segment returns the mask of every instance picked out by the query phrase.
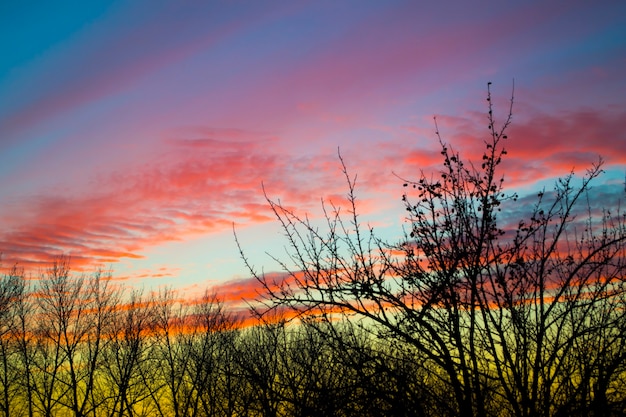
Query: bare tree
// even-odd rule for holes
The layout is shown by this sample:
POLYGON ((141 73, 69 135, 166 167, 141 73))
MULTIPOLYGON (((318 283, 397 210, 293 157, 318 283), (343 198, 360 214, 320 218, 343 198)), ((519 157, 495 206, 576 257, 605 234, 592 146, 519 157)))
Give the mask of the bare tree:
POLYGON ((15 400, 20 390, 19 382, 22 370, 18 367, 19 359, 19 346, 13 336, 19 326, 19 310, 17 301, 24 297, 25 289, 24 271, 15 266, 0 278, 0 412, 7 417, 11 416, 19 403, 15 400))
POLYGON ((132 291, 127 299, 122 302, 115 311, 112 326, 108 327, 108 333, 105 337, 110 340, 103 354, 103 358, 105 362, 103 380, 103 400, 107 400, 106 406, 110 417, 135 416, 135 407, 149 398, 150 393, 142 378, 141 369, 143 362, 147 360, 147 353, 153 338, 151 334, 154 327, 154 314, 153 303, 138 291, 132 291))
POLYGON ((14 312, 14 325, 11 332, 11 338, 15 344, 16 350, 15 365, 19 370, 16 380, 20 387, 20 394, 17 402, 26 409, 25 414, 29 417, 33 417, 35 412, 34 403, 36 397, 35 390, 36 386, 33 377, 36 342, 34 336, 34 320, 35 306, 32 299, 33 294, 29 282, 21 270, 16 275, 21 276, 22 282, 20 290, 15 297, 11 301, 14 312))
MULTIPOLYGON (((232 328, 220 331, 218 335, 219 336, 218 347, 215 359, 218 365, 215 376, 215 384, 211 390, 218 398, 217 409, 214 415, 228 416, 239 415, 246 415, 249 408, 249 402, 250 396, 248 390, 248 385, 244 379, 239 364, 238 344, 242 333, 241 326, 237 325, 238 321, 236 317, 232 328)), ((203 408, 206 413, 210 415, 208 405, 208 401, 203 401, 203 408)))
POLYGON ((63 381, 68 352, 73 355, 75 346, 79 339, 81 329, 74 329, 75 319, 82 314, 82 307, 78 306, 82 284, 82 279, 75 280, 70 276, 69 259, 65 258, 60 258, 46 271, 39 276, 39 289, 35 293, 36 310, 35 315, 36 324, 33 325, 34 349, 32 356, 34 407, 43 417, 52 417, 59 411, 61 406, 67 406, 68 402, 66 397, 69 392, 69 382, 63 381))
MULTIPOLYGON (((232 360, 232 356, 228 359, 227 351, 234 347, 230 342, 232 332, 236 331, 238 324, 238 319, 226 311, 223 304, 216 295, 207 291, 193 306, 188 322, 193 336, 188 353, 190 357, 189 376, 190 386, 186 401, 190 416, 207 415, 219 415, 223 409, 223 401, 227 402, 234 393, 220 390, 220 384, 225 381, 219 376, 229 371, 223 367, 223 360, 232 360)), ((229 389, 235 388, 232 385, 229 389)))
POLYGON ((176 300, 176 293, 169 289, 160 292, 155 302, 155 323, 154 332, 155 342, 152 348, 146 365, 154 368, 152 375, 143 379, 148 386, 155 413, 165 416, 233 415, 235 410, 235 399, 241 395, 241 385, 230 368, 235 363, 234 344, 238 323, 237 318, 226 312, 217 297, 207 292, 200 299, 184 303, 176 300))
POLYGON ((277 202, 267 199, 286 236, 290 256, 285 260, 274 258, 286 272, 285 280, 256 273, 242 253, 246 265, 267 291, 266 302, 273 308, 289 307, 302 316, 358 318, 364 329, 415 355, 416 360, 427 362, 438 391, 452 401, 438 413, 466 416, 507 415, 524 416, 553 415, 561 410, 607 409, 612 404, 623 404, 623 398, 610 398, 624 364, 624 355, 608 347, 622 344, 625 317, 624 294, 626 289, 624 267, 626 232, 624 214, 615 206, 597 212, 591 203, 584 205, 592 183, 602 172, 600 160, 576 186, 573 173, 558 181, 553 192, 541 192, 532 209, 515 222, 505 216, 519 196, 506 193, 501 168, 513 104, 501 125, 497 127, 488 85, 487 133, 481 161, 466 160, 443 141, 437 131, 443 162, 442 170, 433 174, 422 172, 416 181, 403 181, 407 191, 403 197, 410 229, 398 245, 382 241, 358 221, 355 181, 339 156, 348 187, 348 219, 343 216, 339 207, 324 205, 325 231, 277 202), (575 361, 577 348, 596 345, 601 356, 584 356, 575 361))
POLYGON ((283 348, 285 335, 285 321, 273 319, 247 329, 242 334, 237 343, 237 365, 240 372, 240 377, 247 383, 245 408, 247 414, 269 417, 275 417, 279 415, 285 396, 279 381, 281 370, 281 362, 280 358, 284 353, 283 348))
POLYGON ((103 353, 107 350, 107 346, 112 340, 108 337, 111 328, 115 326, 116 313, 121 303, 119 287, 111 287, 111 277, 110 272, 104 273, 99 269, 87 279, 87 284, 82 296, 88 310, 85 319, 86 329, 78 352, 76 378, 78 384, 72 387, 72 402, 74 410, 76 416, 92 415, 101 407, 103 399, 101 394, 97 392, 98 381, 102 378, 105 366, 103 353))
POLYGON ((324 332, 319 329, 323 325, 313 322, 304 322, 296 326, 290 326, 288 335, 284 339, 284 345, 279 356, 281 376, 280 381, 284 388, 286 402, 290 403, 289 414, 295 416, 319 416, 336 415, 340 409, 346 409, 347 402, 345 388, 350 378, 348 370, 335 360, 335 350, 333 344, 324 337, 324 332))
POLYGON ((119 294, 109 286, 109 276, 97 271, 89 277, 71 275, 69 258, 60 258, 40 277, 37 295, 37 306, 36 317, 39 325, 34 329, 36 337, 36 346, 30 364, 38 377, 33 380, 39 409, 46 416, 56 414, 58 407, 66 408, 74 415, 80 417, 93 413, 99 404, 95 390, 102 364, 102 350, 108 339, 104 337, 113 322, 113 314, 119 301, 119 294))
POLYGON ((154 323, 153 332, 154 342, 151 347, 147 360, 141 368, 143 381, 148 388, 152 402, 155 408, 155 412, 162 416, 178 416, 185 415, 182 409, 180 396, 186 382, 184 376, 187 372, 189 359, 184 353, 184 344, 179 342, 184 338, 186 307, 177 301, 173 290, 167 288, 160 291, 154 300, 154 323))

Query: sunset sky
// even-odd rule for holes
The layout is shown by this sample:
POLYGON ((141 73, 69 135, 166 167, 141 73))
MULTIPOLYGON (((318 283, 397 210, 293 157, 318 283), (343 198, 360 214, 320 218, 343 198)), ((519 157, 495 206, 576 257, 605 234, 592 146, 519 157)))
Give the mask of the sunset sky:
POLYGON ((411 178, 440 164, 432 117, 436 115, 443 138, 464 154, 473 155, 480 147, 486 130, 486 84, 491 81, 496 104, 496 120, 503 120, 515 79, 515 103, 506 168, 507 185, 529 195, 573 169, 580 174, 602 155, 607 173, 596 185, 608 195, 623 192, 626 166, 626 1, 445 1, 90 1, 4 1, 0 5, 0 246, 3 268, 19 263, 35 270, 61 254, 70 255, 74 269, 90 271, 99 265, 112 268, 114 276, 134 287, 171 286, 192 295, 213 287, 230 298, 250 294, 249 275, 238 255, 232 225, 255 266, 270 273, 278 268, 264 253, 282 254, 285 243, 264 199, 262 183, 269 196, 317 219, 321 198, 341 203, 346 191, 337 156, 338 147, 356 181, 363 219, 392 240, 401 236, 403 223, 402 183, 395 175, 411 178))

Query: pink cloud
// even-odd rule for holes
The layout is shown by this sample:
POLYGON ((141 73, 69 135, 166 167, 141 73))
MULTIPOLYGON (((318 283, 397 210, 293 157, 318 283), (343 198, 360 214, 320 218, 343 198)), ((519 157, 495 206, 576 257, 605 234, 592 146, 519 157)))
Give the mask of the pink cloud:
POLYGON ((234 223, 260 223, 272 220, 273 216, 263 196, 261 185, 264 180, 270 195, 301 208, 317 204, 320 200, 311 196, 322 196, 337 190, 344 184, 339 183, 332 185, 339 166, 327 164, 323 155, 291 160, 280 154, 276 138, 233 130, 208 129, 192 139, 169 139, 161 153, 148 162, 119 169, 112 174, 100 175, 92 188, 82 194, 44 194, 21 201, 2 211, 0 220, 4 225, 0 240, 0 249, 6 262, 19 261, 25 265, 47 263, 60 254, 72 255, 73 267, 82 268, 88 265, 115 262, 123 258, 141 258, 143 249, 163 243, 228 229, 234 223))
MULTIPOLYGON (((550 113, 542 112, 537 110, 524 114, 515 113, 504 146, 507 151, 501 171, 506 177, 508 186, 513 187, 565 175, 575 168, 581 174, 601 157, 610 165, 622 165, 626 163, 626 111, 618 109, 581 109, 550 113)), ((484 140, 489 136, 485 113, 473 112, 463 116, 438 116, 438 121, 444 142, 453 150, 461 153, 462 157, 475 161, 480 161, 484 147, 484 140)), ((435 172, 440 169, 442 161, 433 128, 431 145, 423 148, 402 148, 401 144, 395 144, 386 148, 399 149, 389 153, 384 160, 389 170, 394 170, 407 179, 414 179, 422 169, 426 172, 435 172), (404 162, 398 164, 398 159, 404 162)))

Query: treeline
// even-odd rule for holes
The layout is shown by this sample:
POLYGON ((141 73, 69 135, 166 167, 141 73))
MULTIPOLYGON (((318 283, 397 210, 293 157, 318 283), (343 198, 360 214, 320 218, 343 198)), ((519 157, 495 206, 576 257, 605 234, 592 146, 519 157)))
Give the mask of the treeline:
MULTIPOLYGON (((67 259, 61 259, 34 280, 15 268, 0 278, 0 416, 120 416, 459 416, 453 385, 439 364, 406 343, 399 343, 395 337, 383 337, 379 326, 360 320, 334 320, 311 317, 291 323, 275 314, 252 326, 242 326, 242 318, 226 310, 216 297, 208 295, 192 302, 181 303, 170 289, 147 295, 114 286, 110 276, 99 272, 87 276, 72 274, 67 259)), ((603 334, 585 335, 586 345, 580 345, 566 358, 549 390, 556 394, 539 409, 539 415, 624 415, 626 408, 626 384, 624 334, 608 336, 612 329, 605 328, 603 334)), ((496 371, 486 349, 481 360, 484 364, 485 413, 494 416, 515 415, 496 379, 486 377, 496 371)))
POLYGON ((303 321, 295 326, 276 316, 253 326, 243 326, 239 317, 228 312, 216 298, 208 295, 192 303, 180 303, 171 290, 147 296, 135 291, 128 293, 113 285, 109 275, 97 273, 87 276, 71 274, 67 259, 61 259, 35 279, 28 279, 23 272, 15 268, 1 277, 0 286, 0 416, 95 416, 340 416, 431 415, 451 414, 445 389, 422 361, 403 349, 398 349, 386 341, 375 338, 351 322, 322 323, 316 320, 303 321))

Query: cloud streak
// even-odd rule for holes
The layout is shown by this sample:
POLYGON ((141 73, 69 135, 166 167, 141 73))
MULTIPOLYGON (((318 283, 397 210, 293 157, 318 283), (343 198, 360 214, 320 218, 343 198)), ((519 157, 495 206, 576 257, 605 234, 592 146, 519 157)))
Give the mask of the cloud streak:
POLYGON ((232 129, 191 129, 195 138, 168 138, 159 156, 139 166, 129 166, 98 178, 89 193, 77 195, 57 195, 46 193, 17 203, 12 210, 3 212, 4 231, 0 237, 0 250, 8 263, 17 260, 27 264, 49 263, 58 254, 71 254, 74 267, 82 267, 90 264, 115 262, 123 258, 141 258, 143 250, 148 247, 230 228, 233 222, 245 224, 263 223, 273 219, 262 193, 261 184, 265 180, 272 191, 295 205, 307 206, 311 204, 310 192, 325 194, 321 187, 330 182, 335 173, 323 156, 316 156, 299 162, 285 159, 278 150, 279 142, 275 137, 232 129), (315 178, 321 181, 317 186, 301 187, 296 184, 305 172, 303 165, 318 169, 315 178))
MULTIPOLYGON (((237 225, 263 225, 274 218, 264 198, 262 183, 269 197, 316 218, 321 197, 345 206, 346 185, 336 155, 338 146, 352 175, 357 174, 357 196, 368 221, 391 228, 402 223, 401 182, 393 173, 410 180, 423 171, 436 172, 441 162, 431 117, 436 114, 443 139, 465 156, 480 161, 485 125, 484 83, 492 80, 503 105, 511 78, 516 78, 516 104, 503 167, 508 186, 527 189, 570 171, 586 169, 600 154, 614 171, 626 164, 626 97, 623 14, 624 6, 598 7, 575 1, 567 9, 546 3, 501 3, 484 8, 458 1, 453 7, 400 1, 343 3, 321 1, 242 5, 125 3, 107 8, 77 29, 45 43, 49 48, 9 62, 23 62, 0 82, 0 196, 0 247, 5 265, 17 260, 36 267, 62 253, 72 255, 74 267, 85 268, 98 263, 137 262, 139 271, 122 271, 123 277, 174 277, 185 269, 165 259, 150 273, 149 249, 219 234, 237 225)), ((283 247, 276 236, 260 236, 264 251, 283 247)), ((232 285, 223 291, 245 294, 248 288, 232 285)))

